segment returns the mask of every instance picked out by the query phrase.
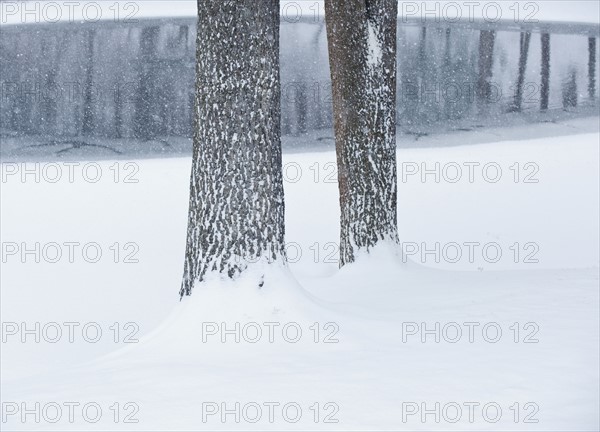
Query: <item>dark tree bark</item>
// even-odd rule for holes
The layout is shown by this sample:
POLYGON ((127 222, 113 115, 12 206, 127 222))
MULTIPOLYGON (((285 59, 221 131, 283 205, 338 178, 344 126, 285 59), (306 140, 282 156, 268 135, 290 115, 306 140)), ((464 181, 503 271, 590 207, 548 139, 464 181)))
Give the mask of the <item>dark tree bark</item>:
POLYGON ((514 111, 520 112, 522 108, 523 89, 525 78, 529 48, 531 36, 531 32, 522 32, 520 35, 520 51, 518 71, 518 75, 515 96, 512 109, 514 111))
POLYGON ((279 0, 225 0, 219 1, 199 0, 196 77, 195 126, 189 209, 189 218, 184 273, 180 295, 190 295, 196 282, 204 280, 208 272, 219 272, 233 279, 252 262, 284 261, 284 205, 281 152, 280 112, 279 35, 279 0))
POLYGON ((541 87, 540 91, 541 95, 540 104, 540 109, 543 111, 547 110, 549 105, 549 93, 550 71, 550 34, 544 32, 541 36, 542 53, 541 78, 541 87))
POLYGON ((340 266, 353 262, 358 250, 367 250, 384 240, 397 241, 397 208, 396 157, 396 48, 397 4, 396 0, 326 0, 325 5, 333 94, 333 106, 341 213, 340 266))
MULTIPOLYGON (((311 98, 313 102, 314 114, 313 112, 314 120, 314 128, 317 129, 323 128, 325 124, 323 117, 323 111, 328 109, 330 107, 324 106, 321 96, 321 82, 317 81, 309 83, 311 98)), ((323 32, 325 29, 325 22, 321 21, 312 43, 312 48, 314 53, 319 53, 319 45, 323 32)))
POLYGON ((588 96, 591 101, 595 100, 596 84, 596 37, 589 37, 588 42, 588 50, 589 54, 588 67, 588 96))
POLYGON ((60 86, 57 80, 61 63, 63 60, 63 55, 67 48, 68 44, 68 39, 67 34, 63 33, 62 35, 57 35, 55 41, 47 52, 52 60, 52 68, 46 73, 44 81, 44 88, 50 91, 45 95, 43 91, 40 99, 42 135, 57 135, 61 133, 61 125, 59 122, 59 102, 57 94, 51 90, 58 90, 60 86))
POLYGON ((298 91, 296 97, 297 121, 298 119, 297 129, 297 133, 301 135, 307 133, 308 129, 307 119, 308 111, 308 89, 305 81, 301 81, 299 84, 298 91))
MULTIPOLYGON (((427 30, 426 26, 421 28, 421 33, 419 41, 419 66, 423 67, 426 63, 426 52, 427 34, 427 30)), ((421 72, 426 72, 423 70, 421 70, 421 72)))
POLYGON ((495 31, 491 30, 483 30, 480 32, 479 47, 479 68, 477 88, 477 98, 480 103, 484 104, 488 104, 490 101, 492 93, 492 86, 490 80, 492 76, 493 59, 493 55, 495 40, 495 31))
MULTIPOLYGON (((442 88, 447 92, 450 88, 446 85, 452 82, 452 69, 451 46, 451 29, 446 27, 445 32, 445 42, 444 55, 442 67, 442 77, 441 83, 443 86, 442 88)), ((451 119, 452 106, 451 97, 448 97, 447 93, 442 92, 443 102, 444 115, 446 119, 451 119)))
POLYGON ((116 88, 115 93, 115 138, 123 138, 123 99, 124 95, 122 94, 123 90, 121 87, 121 81, 119 81, 116 88))
MULTIPOLYGON (((123 138, 125 123, 124 125, 123 115, 125 99, 129 97, 127 93, 126 77, 125 73, 122 69, 118 75, 118 78, 115 91, 115 127, 114 136, 117 138, 123 138)), ((132 44, 132 30, 128 28, 127 32, 126 45, 120 47, 120 56, 124 55, 126 47, 132 44)))
POLYGON ((93 30, 88 30, 86 33, 87 63, 86 70, 86 79, 84 93, 83 109, 82 132, 82 136, 91 136, 94 126, 94 117, 93 82, 94 60, 94 45, 96 32, 93 30))
POLYGON ((563 109, 573 108, 577 106, 578 100, 577 79, 576 81, 577 76, 576 69, 572 68, 567 79, 563 82, 562 95, 563 109))
POLYGON ((451 28, 447 28, 444 30, 445 38, 444 55, 443 62, 443 66, 446 77, 450 73, 450 69, 452 61, 451 56, 451 28))
POLYGON ((135 104, 135 123, 134 134, 136 138, 148 139, 152 139, 156 137, 158 130, 157 122, 154 118, 154 107, 152 101, 156 96, 154 92, 156 85, 156 52, 160 30, 159 26, 143 27, 141 34, 139 58, 138 85, 135 104))

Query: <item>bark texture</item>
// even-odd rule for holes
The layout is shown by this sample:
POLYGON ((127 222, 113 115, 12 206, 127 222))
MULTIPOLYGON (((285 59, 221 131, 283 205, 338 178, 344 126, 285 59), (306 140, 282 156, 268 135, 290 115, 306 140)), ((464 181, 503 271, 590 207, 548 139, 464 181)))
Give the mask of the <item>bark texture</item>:
POLYGON ((477 87, 477 96, 478 100, 482 106, 489 104, 492 94, 492 85, 490 81, 493 74, 493 55, 496 33, 492 30, 483 30, 480 32, 479 47, 479 73, 477 87))
POLYGON ((588 37, 588 57, 589 55, 588 64, 588 95, 589 99, 593 101, 595 99, 596 87, 596 37, 588 37))
POLYGON ((208 272, 216 271, 233 278, 245 269, 250 262, 284 260, 284 203, 281 158, 280 117, 279 34, 279 0, 224 0, 219 1, 199 0, 195 113, 195 126, 186 253, 181 296, 190 295, 195 282, 203 280, 208 272))
POLYGON ((355 260, 355 253, 360 249, 368 250, 382 240, 397 240, 397 209, 396 156, 396 48, 397 2, 393 0, 326 0, 325 5, 333 94, 333 105, 341 212, 340 267, 355 260))
POLYGON ((94 44, 96 36, 96 32, 93 30, 88 30, 86 33, 86 37, 87 59, 88 65, 86 73, 83 110, 82 133, 83 136, 90 136, 94 128, 93 90, 94 70, 94 44))
POLYGON ((517 82, 516 86, 517 86, 513 105, 512 110, 518 112, 522 111, 523 90, 525 79, 525 75, 527 64, 531 34, 530 32, 522 32, 520 35, 520 52, 519 61, 517 82))
POLYGON ((542 49, 541 53, 542 61, 541 68, 540 109, 543 111, 547 110, 549 106, 550 75, 550 34, 546 33, 541 33, 541 43, 542 49))
POLYGON ((156 120, 158 116, 154 115, 153 96, 156 92, 155 84, 156 64, 155 66, 156 54, 156 48, 160 30, 159 26, 145 27, 141 32, 139 54, 138 88, 136 93, 135 108, 135 137, 148 140, 152 139, 156 137, 156 120))

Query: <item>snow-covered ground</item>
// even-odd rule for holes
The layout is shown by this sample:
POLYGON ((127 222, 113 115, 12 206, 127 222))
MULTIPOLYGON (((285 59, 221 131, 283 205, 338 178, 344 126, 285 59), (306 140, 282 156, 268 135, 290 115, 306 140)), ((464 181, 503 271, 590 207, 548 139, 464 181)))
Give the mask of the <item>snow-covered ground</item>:
POLYGON ((336 266, 339 212, 333 151, 284 155, 289 269, 270 265, 263 289, 256 286, 264 265, 253 266, 236 285, 214 279, 179 303, 178 292, 183 267, 190 158, 2 165, 1 202, 2 430, 374 430, 599 430, 599 131, 589 133, 461 146, 398 149, 399 187, 399 228, 405 256, 385 246, 341 271, 336 266))
MULTIPOLYGON (((595 133, 598 129, 597 109, 593 107, 583 107, 573 111, 551 110, 545 113, 509 113, 484 119, 467 119, 448 121, 434 125, 416 127, 406 126, 397 128, 397 148, 413 148, 459 146, 506 141, 519 141, 534 137, 564 137, 576 134, 595 133)), ((53 139, 47 136, 1 136, 0 162, 19 162, 113 160, 127 161, 150 158, 180 157, 191 156, 192 150, 192 139, 184 137, 159 137, 155 140, 96 138, 98 137, 53 139)), ((282 153, 334 151, 334 131, 330 128, 309 130, 306 134, 282 136, 282 153)))

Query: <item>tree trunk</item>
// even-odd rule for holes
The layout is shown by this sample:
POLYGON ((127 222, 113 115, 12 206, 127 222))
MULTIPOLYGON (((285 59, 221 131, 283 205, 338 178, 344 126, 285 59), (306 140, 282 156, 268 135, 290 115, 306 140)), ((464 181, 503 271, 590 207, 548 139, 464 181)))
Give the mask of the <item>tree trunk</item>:
POLYGON ((204 280, 208 272, 218 272, 233 278, 241 272, 252 262, 271 262, 284 259, 284 204, 281 155, 280 111, 279 38, 279 0, 224 0, 220 1, 198 0, 199 13, 197 43, 195 126, 186 253, 181 295, 190 295, 195 282, 204 280))
POLYGON ((550 70, 550 35, 546 33, 541 34, 542 54, 541 79, 541 92, 540 109, 543 111, 547 110, 549 105, 549 92, 550 70))
POLYGON ((452 83, 452 69, 451 46, 451 28, 445 28, 445 43, 444 56, 442 70, 442 76, 440 82, 444 91, 442 91, 444 114, 445 119, 450 119, 451 117, 453 103, 447 93, 449 89, 448 83, 452 83))
POLYGON ((156 62, 158 39, 160 31, 160 26, 152 26, 142 28, 140 40, 139 56, 138 87, 135 104, 135 130, 134 134, 136 138, 147 139, 154 139, 157 134, 157 125, 154 117, 155 111, 153 100, 156 95, 156 62))
POLYGON ((522 32, 520 35, 520 53, 518 71, 517 85, 516 90, 515 97, 513 105, 513 111, 521 112, 522 108, 523 89, 525 78, 529 48, 531 36, 531 32, 522 32))
POLYGON ((305 81, 299 81, 298 91, 296 97, 296 107, 298 123, 297 126, 297 133, 300 135, 306 134, 308 130, 308 98, 307 94, 308 92, 307 85, 305 81))
MULTIPOLYGON (((422 67, 426 64, 426 54, 427 34, 427 30, 426 26, 421 28, 421 33, 419 41, 419 56, 418 54, 419 60, 419 66, 422 67)), ((421 69, 420 73, 425 73, 426 71, 422 69, 421 69)))
POLYGON ((397 241, 397 203, 395 118, 396 112, 396 48, 397 2, 393 0, 326 0, 325 5, 333 94, 333 106, 341 213, 340 266, 354 261, 357 250, 368 250, 382 240, 397 241))
POLYGON ((588 95, 590 100, 592 101, 595 99, 596 87, 596 37, 589 37, 588 42, 588 50, 589 54, 588 67, 588 95))
POLYGON ((575 68, 572 68, 567 79, 563 83, 562 91, 562 95, 563 109, 565 109, 577 107, 578 100, 577 79, 577 74, 575 68))
MULTIPOLYGON (((321 91, 322 83, 319 81, 315 81, 310 85, 311 89, 311 96, 313 103, 312 105, 314 109, 314 129, 319 129, 325 127, 325 122, 323 118, 323 111, 329 107, 323 106, 323 102, 321 98, 321 91)), ((314 37, 312 47, 314 53, 320 53, 319 45, 325 26, 325 21, 320 21, 319 28, 314 37)))
POLYGON ((479 102, 483 105, 490 103, 492 92, 492 88, 490 80, 492 76, 493 59, 493 55, 495 40, 495 31, 491 30, 482 30, 480 33, 479 48, 479 71, 477 89, 477 97, 479 102))
POLYGON ((83 112, 82 131, 82 136, 89 136, 92 134, 94 127, 94 111, 93 88, 94 56, 94 45, 96 33, 95 30, 88 30, 86 33, 87 62, 86 69, 86 78, 84 94, 83 112))
MULTIPOLYGON (((118 76, 115 92, 115 129, 114 136, 119 139, 124 137, 124 128, 125 126, 123 118, 124 110, 124 98, 129 96, 125 93, 127 89, 126 80, 126 75, 125 71, 121 70, 118 76)), ((132 30, 128 28, 127 32, 126 45, 120 47, 119 55, 123 56, 126 51, 126 47, 130 46, 132 42, 132 30)))

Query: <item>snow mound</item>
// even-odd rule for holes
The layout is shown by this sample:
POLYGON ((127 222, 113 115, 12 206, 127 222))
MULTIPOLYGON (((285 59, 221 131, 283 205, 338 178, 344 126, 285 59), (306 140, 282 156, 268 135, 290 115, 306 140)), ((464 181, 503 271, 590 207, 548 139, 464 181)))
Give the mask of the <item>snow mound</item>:
POLYGON ((185 296, 166 319, 155 329, 140 339, 140 343, 120 349, 94 363, 98 365, 118 359, 135 361, 140 358, 178 358, 184 356, 201 359, 215 354, 219 356, 225 351, 244 357, 264 354, 264 349, 271 350, 283 347, 311 347, 318 331, 314 327, 315 322, 327 322, 339 320, 343 313, 336 311, 334 305, 318 299, 303 289, 284 264, 252 264, 235 280, 213 273, 206 281, 196 284, 191 296, 185 296))

